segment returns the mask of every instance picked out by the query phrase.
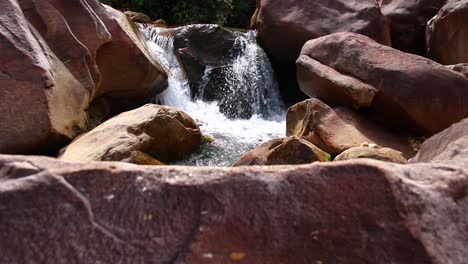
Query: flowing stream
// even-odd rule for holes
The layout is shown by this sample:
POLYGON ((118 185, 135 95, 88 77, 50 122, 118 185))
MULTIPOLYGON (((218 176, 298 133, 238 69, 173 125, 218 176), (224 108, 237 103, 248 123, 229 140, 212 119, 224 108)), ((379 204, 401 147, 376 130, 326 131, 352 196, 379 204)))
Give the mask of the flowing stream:
MULTIPOLYGON (((278 86, 270 63, 265 53, 255 42, 255 32, 252 31, 238 36, 235 41, 237 46, 241 48, 239 55, 234 58, 232 63, 225 73, 226 78, 225 84, 234 98, 242 96, 249 103, 248 107, 252 109, 254 115, 249 119, 230 119, 220 112, 219 107, 220 102, 205 102, 200 99, 192 99, 190 87, 182 69, 174 53, 173 46, 173 37, 167 34, 160 34, 166 30, 154 27, 141 27, 140 29, 147 39, 150 51, 157 61, 164 67, 168 74, 168 88, 154 100, 159 103, 175 107, 184 111, 197 121, 202 132, 214 139, 214 143, 204 145, 200 150, 176 164, 181 165, 204 166, 230 166, 244 154, 264 142, 273 138, 283 137, 285 133, 285 108, 280 98, 278 86)), ((208 67, 203 78, 210 78, 210 73, 212 69, 208 67)))

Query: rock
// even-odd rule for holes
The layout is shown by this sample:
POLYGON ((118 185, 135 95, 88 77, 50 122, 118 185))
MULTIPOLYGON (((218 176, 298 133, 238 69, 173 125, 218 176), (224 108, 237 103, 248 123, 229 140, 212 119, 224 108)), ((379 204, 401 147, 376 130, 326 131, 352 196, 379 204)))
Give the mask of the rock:
POLYGON ((305 139, 327 152, 333 155, 337 155, 350 148, 360 146, 364 143, 374 143, 380 146, 392 148, 397 150, 403 152, 405 157, 409 158, 414 156, 415 154, 408 141, 404 136, 389 132, 373 123, 357 112, 345 107, 339 107, 331 108, 321 101, 317 99, 309 99, 288 108, 286 119, 286 132, 287 136, 295 135, 305 139))
POLYGON ((139 23, 151 23, 151 21, 150 17, 143 13, 136 12, 130 11, 125 11, 124 13, 131 21, 139 23))
POLYGON ((462 63, 468 63, 468 0, 448 0, 436 16, 428 23, 426 36, 427 40, 428 57, 436 61, 446 65, 462 63))
POLYGON ((334 161, 342 161, 356 159, 365 158, 378 160, 388 162, 398 163, 402 164, 406 164, 408 161, 403 157, 401 152, 389 148, 385 148, 362 146, 354 147, 347 150, 342 153, 335 158, 334 161))
POLYGON ((468 221, 466 214, 468 207, 468 178, 466 167, 426 163, 403 165, 366 160, 296 166, 221 168, 149 167, 118 163, 70 164, 43 157, 0 156, 0 233, 1 263, 98 263, 144 263, 150 260, 154 263, 227 263, 234 260, 250 263, 345 263, 353 262, 372 263, 463 263, 468 257, 468 221))
POLYGON ((425 35, 427 22, 434 17, 447 0, 389 0, 382 3, 382 12, 390 21, 392 47, 402 51, 417 54, 422 56, 426 55, 425 35))
POLYGON ((153 97, 164 90, 167 86, 167 75, 162 67, 155 60, 149 52, 141 34, 136 25, 132 22, 122 13, 108 6, 97 3, 95 0, 86 0, 92 5, 94 10, 103 21, 112 36, 112 41, 101 48, 97 57, 97 61, 103 80, 96 96, 103 95, 118 97, 153 97))
MULTIPOLYGON (((86 73, 86 57, 91 60, 91 56, 83 46, 79 46, 77 41, 70 43, 70 49, 78 48, 69 52, 65 51, 61 55, 69 54, 73 57, 81 59, 83 63, 78 62, 70 67, 72 71, 52 51, 36 29, 25 18, 16 0, 9 0, 0 2, 0 48, 2 52, 0 67, 0 112, 0 153, 22 153, 36 151, 67 138, 71 138, 85 128, 86 122, 86 110, 94 85, 84 86, 89 82, 94 82, 91 74, 74 75, 77 66, 83 67, 82 71, 86 73)), ((67 32, 63 32, 63 39, 68 39, 67 32)))
POLYGON ((464 76, 468 78, 468 63, 460 63, 462 64, 451 65, 445 66, 448 68, 455 71, 459 72, 464 75, 464 76))
POLYGON ((123 113, 105 122, 89 132, 80 136, 64 149, 60 157, 61 160, 73 162, 108 161, 121 161, 147 165, 161 164, 158 160, 165 161, 170 161, 175 159, 179 159, 198 148, 202 140, 202 135, 195 121, 182 111, 170 107, 149 104, 131 111, 123 113))
POLYGON ((46 0, 26 1, 9 0, 1 2, 0 22, 0 43, 3 53, 0 69, 0 86, 5 88, 0 91, 2 117, 0 117, 0 153, 41 153, 50 152, 83 131, 87 129, 87 110, 94 99, 103 96, 122 97, 126 98, 158 93, 165 87, 166 74, 160 67, 147 53, 146 48, 133 24, 128 21, 123 14, 94 0, 46 0))
POLYGON ((410 160, 410 163, 420 163, 424 162, 439 163, 452 163, 467 167, 468 161, 468 117, 460 122, 453 125, 447 129, 435 135, 423 143, 420 150, 416 156, 410 160))
POLYGON ((251 151, 243 155, 233 166, 265 165, 271 165, 304 164, 311 163, 317 161, 323 162, 330 161, 330 155, 307 141, 295 136, 290 136, 292 137, 273 139, 262 144, 251 151))
POLYGON ((422 57, 402 52, 380 44, 365 36, 352 33, 337 33, 306 42, 297 63, 298 71, 298 79, 301 90, 310 96, 319 98, 332 105, 339 104, 344 104, 356 107, 364 107, 377 119, 386 125, 406 131, 412 131, 419 134, 430 135, 440 131, 468 115, 468 80, 461 75, 452 71, 437 63, 422 57), (363 84, 368 84, 379 92, 373 93, 372 89, 363 84), (341 96, 333 99, 332 95, 341 96))
POLYGON ((356 32, 369 36, 374 39, 383 44, 390 45, 390 40, 389 25, 387 19, 383 16, 377 3, 373 0, 361 0, 357 1, 339 0, 298 1, 294 0, 261 0, 259 4, 258 12, 253 15, 257 17, 254 27, 258 29, 258 36, 263 46, 277 59, 283 63, 293 64, 297 58, 304 43, 309 40, 337 32, 356 32))

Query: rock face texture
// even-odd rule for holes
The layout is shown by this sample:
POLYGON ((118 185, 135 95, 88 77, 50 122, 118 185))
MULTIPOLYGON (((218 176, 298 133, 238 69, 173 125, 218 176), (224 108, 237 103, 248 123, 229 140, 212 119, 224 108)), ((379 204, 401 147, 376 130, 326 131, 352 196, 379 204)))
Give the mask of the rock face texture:
POLYGON ((429 20, 434 17, 447 0, 388 0, 381 3, 382 9, 382 13, 388 18, 390 22, 392 46, 393 47, 402 51, 417 54, 422 56, 426 55, 425 41, 426 25, 429 20))
POLYGON ((334 161, 341 161, 366 158, 378 160, 387 162, 391 162, 403 164, 407 164, 407 160, 402 156, 401 152, 388 148, 383 148, 364 146, 360 146, 358 147, 354 147, 347 150, 342 153, 335 158, 334 161))
POLYGON ((118 163, 70 164, 46 158, 15 156, 0 156, 0 230, 3 238, 0 242, 0 262, 5 263, 169 263, 229 263, 241 260, 245 263, 338 263, 353 262, 376 263, 461 263, 468 258, 467 242, 468 178, 465 166, 420 164, 400 165, 367 160, 329 164, 319 163, 295 167, 211 168, 149 167, 118 163))
POLYGON ((261 0, 255 16, 256 20, 254 27, 258 29, 259 37, 264 46, 275 58, 284 63, 289 63, 293 64, 297 58, 303 45, 306 41, 333 33, 340 32, 357 32, 368 36, 383 44, 390 45, 390 38, 388 21, 382 14, 378 5, 375 0, 360 0, 356 1, 338 0, 301 1, 297 0, 261 0))
POLYGON ((317 99, 308 99, 289 108, 287 113, 286 122, 286 134, 289 136, 294 135, 305 139, 327 152, 333 155, 337 155, 350 148, 360 146, 364 143, 373 143, 383 147, 389 147, 401 151, 408 158, 413 157, 415 153, 406 138, 402 136, 397 136, 393 133, 388 132, 373 123, 355 111, 345 107, 340 107, 332 108, 321 101, 317 99))
POLYGON ((446 65, 461 63, 468 63, 468 0, 449 0, 438 13, 429 23, 427 29, 427 45, 429 58, 446 65))
POLYGON ((414 158, 409 161, 412 163, 421 163, 425 162, 442 163, 454 163, 466 167, 468 163, 468 118, 467 118, 430 138, 423 143, 419 152, 414 158))
POLYGON ((233 166, 263 165, 277 165, 300 164, 305 164, 317 161, 324 162, 330 160, 330 155, 321 150, 309 142, 296 136, 290 136, 292 137, 274 139, 264 143, 241 157, 233 166))
POLYGON ((145 157, 145 153, 159 160, 165 161, 180 158, 186 155, 200 146, 202 139, 201 133, 195 121, 182 111, 170 107, 150 104, 131 111, 123 113, 105 122, 89 132, 80 136, 64 149, 60 159, 65 161, 78 162, 101 161, 123 161, 140 164, 142 163, 147 164, 146 158, 140 158, 145 157))
POLYGON ((94 0, 74 0, 70 1, 52 0, 24 1, 9 0, 0 2, 0 46, 2 53, 0 71, 0 97, 2 114, 0 118, 0 153, 28 153, 50 146, 65 138, 70 139, 86 128, 86 111, 93 99, 98 96, 135 96, 162 90, 166 76, 157 63, 151 60, 137 32, 123 14, 94 0))
POLYGON ((455 71, 459 72, 464 75, 464 76, 468 78, 468 63, 460 63, 462 64, 451 65, 445 66, 448 68, 455 71))
POLYGON ((363 107, 368 109, 376 118, 388 125, 399 127, 405 131, 411 130, 417 133, 431 135, 442 130, 466 117, 468 113, 468 80, 461 75, 437 63, 419 56, 408 54, 380 44, 365 36, 352 33, 337 33, 306 42, 297 63, 298 71, 298 79, 301 90, 310 96, 319 98, 332 105, 339 104, 351 105, 356 108, 363 107), (364 84, 372 86, 376 92, 364 84), (351 78, 355 81, 343 81, 351 78))

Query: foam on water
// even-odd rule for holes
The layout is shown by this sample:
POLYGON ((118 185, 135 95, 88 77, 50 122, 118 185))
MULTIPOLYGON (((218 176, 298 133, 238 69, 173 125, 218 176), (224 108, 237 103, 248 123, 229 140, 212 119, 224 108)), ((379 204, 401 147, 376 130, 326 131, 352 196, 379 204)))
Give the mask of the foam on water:
POLYGON ((168 74, 168 88, 156 98, 158 102, 178 108, 184 111, 197 121, 203 133, 215 139, 214 143, 206 145, 186 159, 176 164, 183 165, 210 166, 230 166, 241 156, 258 145, 273 138, 283 137, 285 133, 285 117, 284 108, 279 97, 278 86, 275 80, 272 68, 264 52, 255 42, 255 34, 251 32, 238 37, 237 41, 241 42, 243 52, 234 60, 226 82, 233 89, 249 89, 249 95, 252 99, 254 114, 250 119, 229 119, 219 111, 218 102, 204 102, 200 100, 191 101, 189 85, 173 52, 173 37, 164 34, 164 29, 142 26, 141 30, 148 39, 148 46, 155 59, 164 67, 168 74))

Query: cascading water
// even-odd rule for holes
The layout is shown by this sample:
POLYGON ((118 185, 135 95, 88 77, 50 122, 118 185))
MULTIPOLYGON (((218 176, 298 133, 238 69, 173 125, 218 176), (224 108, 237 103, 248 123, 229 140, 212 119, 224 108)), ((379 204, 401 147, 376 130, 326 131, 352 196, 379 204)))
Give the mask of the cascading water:
MULTIPOLYGON (((174 39, 170 34, 165 34, 165 29, 148 26, 141 26, 140 29, 147 38, 150 51, 156 60, 164 67, 168 74, 168 88, 156 98, 159 103, 175 107, 185 111, 198 122, 203 133, 213 138, 215 141, 202 147, 199 151, 177 164, 182 165, 211 166, 230 166, 241 156, 258 145, 270 139, 284 136, 285 130, 284 107, 280 99, 278 88, 271 65, 265 53, 255 42, 255 35, 253 31, 238 36, 235 41, 235 48, 241 50, 228 66, 222 69, 225 79, 221 90, 227 95, 218 101, 206 102, 202 100, 203 94, 192 100, 189 84, 174 53, 173 47, 174 39), (232 112, 249 112, 249 119, 234 119, 226 117, 232 112), (234 104, 235 100, 243 100, 241 106, 234 104), (227 109, 223 114, 220 108, 227 109)), ((213 68, 207 67, 205 71, 204 84, 209 83, 213 68)))

